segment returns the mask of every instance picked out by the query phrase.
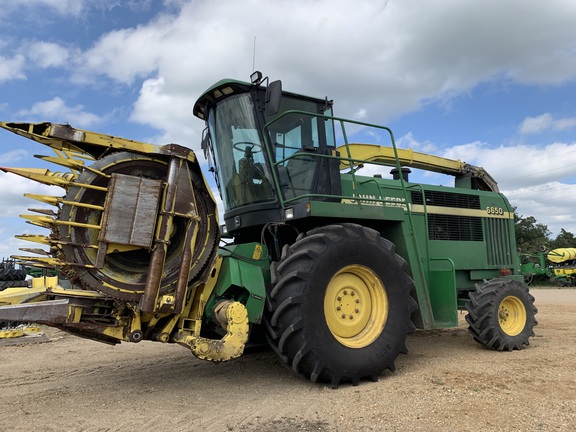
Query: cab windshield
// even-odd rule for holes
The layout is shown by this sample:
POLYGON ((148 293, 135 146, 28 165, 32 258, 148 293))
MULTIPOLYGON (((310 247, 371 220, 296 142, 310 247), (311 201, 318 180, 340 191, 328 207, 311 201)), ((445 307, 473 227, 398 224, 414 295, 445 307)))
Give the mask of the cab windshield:
POLYGON ((266 165, 264 152, 255 116, 255 110, 250 93, 244 93, 227 98, 209 111, 208 122, 216 164, 215 169, 225 209, 228 210, 248 204, 274 200, 275 196, 272 186, 272 178, 266 165))
POLYGON ((331 172, 340 170, 338 163, 326 158, 333 155, 335 144, 333 120, 317 116, 320 112, 327 116, 331 116, 331 109, 321 101, 316 101, 283 94, 278 113, 273 116, 265 116, 261 121, 268 124, 265 131, 270 141, 270 160, 267 164, 267 157, 256 117, 257 113, 251 93, 242 93, 222 99, 208 111, 208 123, 215 163, 214 169, 226 211, 246 205, 272 201, 279 198, 273 187, 274 179, 270 170, 274 169, 278 180, 279 194, 284 201, 299 201, 317 195, 338 194, 331 183, 331 172))

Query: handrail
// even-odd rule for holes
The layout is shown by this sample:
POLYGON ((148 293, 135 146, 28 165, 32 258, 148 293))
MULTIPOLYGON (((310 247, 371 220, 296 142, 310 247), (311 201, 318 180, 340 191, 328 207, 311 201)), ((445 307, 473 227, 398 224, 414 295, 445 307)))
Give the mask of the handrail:
MULTIPOLYGON (((309 153, 313 157, 331 158, 348 162, 351 169, 352 185, 353 190, 357 189, 357 181, 354 168, 355 162, 364 163, 371 163, 376 165, 391 166, 379 161, 360 160, 353 157, 346 132, 345 124, 350 124, 378 129, 388 132, 394 155, 395 166, 399 173, 402 168, 393 132, 389 127, 347 119, 299 110, 288 110, 263 126, 263 135, 265 142, 266 154, 272 167, 272 175, 282 208, 288 203, 307 197, 323 197, 328 195, 310 194, 301 195, 290 199, 284 199, 281 192, 280 183, 275 167, 294 157, 301 156, 296 153, 279 161, 275 161, 272 156, 269 130, 272 125, 288 115, 299 114, 334 121, 340 125, 344 145, 338 148, 346 150, 347 157, 309 153)), ((425 300, 420 302, 422 316, 425 325, 429 326, 433 321, 433 315, 427 291, 427 280, 419 244, 415 234, 415 226, 409 203, 407 186, 401 175, 399 180, 405 205, 406 216, 408 223, 408 231, 405 235, 411 239, 413 253, 410 257, 414 271, 412 275, 416 286, 418 296, 425 300)), ((361 199, 365 201, 373 201, 385 203, 384 199, 361 199)), ((344 199, 358 199, 358 197, 351 196, 340 196, 344 199)))

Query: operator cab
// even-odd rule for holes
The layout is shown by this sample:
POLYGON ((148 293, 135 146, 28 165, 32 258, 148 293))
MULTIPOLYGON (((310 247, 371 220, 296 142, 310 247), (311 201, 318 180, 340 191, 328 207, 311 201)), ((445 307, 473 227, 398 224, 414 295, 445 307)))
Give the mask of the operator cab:
POLYGON ((204 134, 202 145, 205 155, 211 164, 224 206, 224 218, 228 232, 234 233, 252 227, 260 229, 266 222, 282 222, 287 218, 284 210, 299 202, 314 200, 337 200, 341 192, 339 172, 339 160, 333 158, 336 154, 331 102, 326 99, 318 99, 281 91, 281 81, 275 81, 264 87, 268 80, 257 71, 252 77, 252 83, 230 80, 222 80, 210 88, 199 98, 194 107, 194 115, 206 121, 207 127, 204 134))

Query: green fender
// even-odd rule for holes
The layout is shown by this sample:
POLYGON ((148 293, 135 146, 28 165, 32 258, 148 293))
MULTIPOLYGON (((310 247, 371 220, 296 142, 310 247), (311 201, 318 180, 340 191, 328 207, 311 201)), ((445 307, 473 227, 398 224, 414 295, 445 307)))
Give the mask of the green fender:
POLYGON ((270 282, 270 275, 268 254, 265 246, 258 243, 249 243, 239 245, 232 245, 219 248, 219 254, 223 260, 216 285, 206 305, 206 316, 210 319, 214 307, 220 300, 234 300, 240 302, 246 306, 250 323, 260 324, 265 304, 266 287, 270 282))

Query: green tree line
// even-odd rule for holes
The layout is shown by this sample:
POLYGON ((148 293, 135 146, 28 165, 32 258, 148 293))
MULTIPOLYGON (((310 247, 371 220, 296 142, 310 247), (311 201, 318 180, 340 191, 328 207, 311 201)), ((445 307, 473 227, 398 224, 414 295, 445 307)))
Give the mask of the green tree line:
POLYGON ((576 248, 576 238, 574 234, 562 228, 560 232, 556 237, 552 237, 552 234, 546 225, 538 222, 533 216, 529 216, 525 217, 519 214, 515 211, 514 215, 515 223, 515 230, 517 246, 522 253, 529 254, 536 254, 544 249, 551 250, 558 248, 576 248))

